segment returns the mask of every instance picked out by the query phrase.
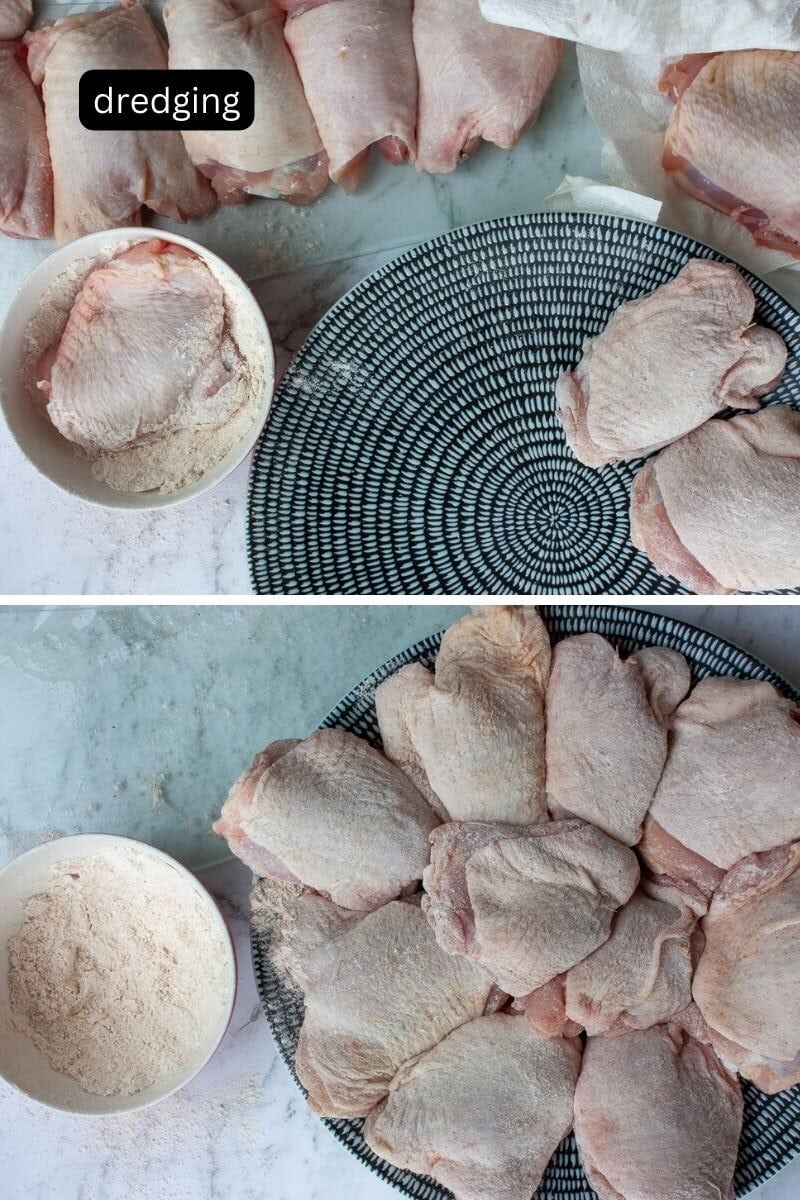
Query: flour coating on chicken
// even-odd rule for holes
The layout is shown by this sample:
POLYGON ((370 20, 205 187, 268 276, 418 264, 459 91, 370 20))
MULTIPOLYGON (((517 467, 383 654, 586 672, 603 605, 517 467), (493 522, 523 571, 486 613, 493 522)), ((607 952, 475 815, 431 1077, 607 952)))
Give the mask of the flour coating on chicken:
POLYGON ((62 434, 91 453, 123 450, 179 428, 220 425, 232 416, 238 406, 237 390, 228 386, 242 367, 242 357, 228 327, 223 289, 202 261, 186 248, 155 239, 136 245, 92 271, 87 277, 73 307, 57 346, 45 357, 39 387, 47 397, 48 415, 62 434))

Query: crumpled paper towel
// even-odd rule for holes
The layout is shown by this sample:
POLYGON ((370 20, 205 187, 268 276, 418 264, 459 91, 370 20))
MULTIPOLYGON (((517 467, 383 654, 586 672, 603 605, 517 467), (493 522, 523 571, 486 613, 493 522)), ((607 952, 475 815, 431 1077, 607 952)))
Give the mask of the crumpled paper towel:
POLYGON ((675 56, 687 53, 752 48, 800 49, 800 7, 796 0, 480 0, 483 13, 488 20, 511 26, 529 29, 607 50, 675 56))
POLYGON ((578 211, 618 212, 656 221, 711 245, 764 278, 796 306, 800 308, 800 262, 787 253, 760 247, 741 224, 681 192, 660 166, 665 133, 675 106, 657 87, 664 67, 684 53, 754 47, 800 49, 800 3, 796 0, 650 0, 480 0, 487 18, 576 40, 580 72, 587 108, 604 136, 603 165, 607 180, 567 179, 545 205, 578 211))
POLYGON ((787 253, 759 246, 740 223, 681 192, 660 166, 665 131, 674 108, 670 100, 658 91, 658 81, 669 58, 649 55, 619 54, 579 45, 578 58, 587 107, 604 136, 603 167, 610 184, 661 202, 660 224, 683 232, 715 247, 761 276, 795 305, 800 307, 800 262, 787 253))
POLYGON ((566 175, 558 188, 543 201, 545 211, 596 212, 617 216, 636 218, 657 223, 661 212, 661 202, 636 192, 606 184, 586 178, 566 175))

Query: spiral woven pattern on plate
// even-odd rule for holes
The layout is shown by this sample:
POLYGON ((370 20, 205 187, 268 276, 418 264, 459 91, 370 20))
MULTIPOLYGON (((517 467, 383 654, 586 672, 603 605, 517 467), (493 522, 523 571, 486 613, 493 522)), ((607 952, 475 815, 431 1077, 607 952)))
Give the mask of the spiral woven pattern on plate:
MULTIPOLYGON (((594 631, 608 638, 624 657, 645 646, 666 646, 684 653, 692 669, 693 683, 709 675, 733 675, 741 678, 765 680, 775 685, 782 694, 800 703, 800 693, 763 663, 722 638, 678 621, 649 612, 609 607, 544 606, 539 608, 554 643, 570 635, 594 631)), ((735 1179, 737 1200, 767 1180, 800 1153, 800 1086, 771 1097, 744 1083, 745 1113, 735 1179)), ((261 999, 282 1057, 297 1082, 293 1064, 303 1012, 302 1001, 280 981, 268 956, 269 935, 253 929, 251 938, 254 967, 261 999)), ((441 634, 417 643, 382 666, 349 693, 326 718, 324 726, 339 726, 381 747, 373 697, 378 683, 410 661, 433 666, 441 634)), ((375 1155, 362 1138, 363 1120, 325 1120, 338 1139, 371 1169, 415 1200, 449 1200, 451 1193, 429 1178, 395 1168, 375 1155)), ((567 1137, 553 1156, 537 1193, 537 1200, 596 1200, 579 1162, 574 1136, 567 1137)))
MULTIPOLYGON (((630 218, 556 213, 509 217, 456 230, 406 252, 358 284, 317 324, 283 379, 252 463, 248 512, 248 550, 253 587, 263 594, 667 594, 687 591, 676 580, 662 576, 630 542, 628 510, 631 483, 642 459, 594 471, 574 459, 555 413, 554 384, 560 372, 580 360, 584 338, 600 333, 620 303, 650 292, 674 276, 691 256, 725 260, 721 254, 683 235, 630 218)), ((756 320, 779 331, 789 347, 789 367, 773 398, 800 408, 800 315, 758 278, 742 271, 757 297, 756 320)))

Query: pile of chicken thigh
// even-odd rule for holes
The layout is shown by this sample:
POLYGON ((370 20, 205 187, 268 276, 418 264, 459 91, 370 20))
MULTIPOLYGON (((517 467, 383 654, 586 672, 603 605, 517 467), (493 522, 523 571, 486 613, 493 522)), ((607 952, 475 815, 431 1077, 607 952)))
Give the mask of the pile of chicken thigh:
POLYGON ((582 633, 551 645, 545 625, 533 607, 487 607, 461 619, 443 635, 434 671, 413 662, 380 683, 375 700, 384 753, 340 728, 270 745, 232 788, 215 829, 260 877, 252 896, 254 923, 270 933, 270 954, 285 983, 303 995, 305 1006, 294 1065, 313 1112, 330 1117, 365 1117, 364 1137, 376 1154, 403 1169, 430 1175, 462 1200, 530 1200, 560 1140, 573 1128, 586 1174, 602 1200, 730 1200, 743 1111, 739 1074, 770 1095, 800 1083, 800 709, 768 683, 713 676, 695 684, 682 654, 654 645, 623 659, 603 636, 582 633))
POLYGON ((448 174, 485 139, 509 149, 533 123, 561 62, 563 47, 558 39, 491 24, 482 17, 478 0, 211 0, 169 0, 162 12, 170 44, 165 44, 145 9, 135 0, 49 22, 20 39, 32 17, 31 0, 0 0, 0 122, 6 138, 0 172, 0 229, 17 237, 47 237, 54 231, 61 244, 90 232, 139 222, 141 206, 180 221, 209 214, 217 203, 240 203, 250 194, 308 204, 322 193, 330 180, 353 192, 362 180, 372 145, 391 163, 415 162, 419 171, 448 174), (87 69, 242 69, 251 73, 255 89, 255 121, 246 131, 87 131, 78 118, 78 82, 87 69))
MULTIPOLYGON (((163 14, 169 40, 166 46, 139 0, 120 0, 116 6, 79 13, 24 34, 33 17, 32 0, 0 0, 0 125, 5 133, 0 171, 0 231, 27 238, 56 235, 60 242, 101 229, 136 223, 142 205, 177 220, 205 216, 217 202, 237 203, 250 194, 306 203, 323 193, 330 179, 350 191, 360 185, 371 146, 391 162, 413 161, 421 172, 447 174, 485 140, 510 149, 533 123, 560 64, 564 45, 556 37, 491 23, 483 17, 479 0, 168 0, 163 14), (89 131, 79 123, 77 82, 86 69, 179 69, 245 69, 255 80, 256 121, 244 131, 89 131)), ((663 168, 676 187, 742 224, 758 243, 800 256, 800 219, 787 165, 797 153, 800 53, 757 49, 690 56, 667 65, 660 85, 676 105, 663 147, 663 168)))

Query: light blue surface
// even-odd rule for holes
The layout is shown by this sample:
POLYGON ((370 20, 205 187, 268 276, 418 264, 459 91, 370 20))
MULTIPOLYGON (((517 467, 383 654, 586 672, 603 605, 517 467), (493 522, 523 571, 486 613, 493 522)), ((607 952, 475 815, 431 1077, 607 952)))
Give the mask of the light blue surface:
POLYGON ((87 832, 121 833, 151 842, 196 870, 227 857, 227 847, 209 831, 232 781, 272 739, 308 735, 347 691, 388 658, 420 638, 448 625, 463 609, 455 607, 313 607, 151 607, 61 609, 0 608, 0 742, 3 768, 0 786, 0 865, 30 846, 54 836, 87 832))
MULTIPOLYGON (((306 736, 353 686, 399 651, 448 625, 466 609, 457 605, 352 605, 62 608, 0 607, 0 865, 23 850, 50 837, 85 832, 110 832, 145 839, 197 870, 227 857, 227 847, 209 831, 231 784, 258 751, 275 738, 306 736)), ((796 685, 800 685, 800 643, 796 606, 656 606, 637 604, 710 629, 755 654, 796 685)))

